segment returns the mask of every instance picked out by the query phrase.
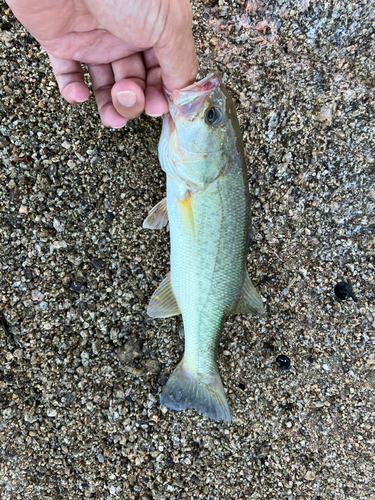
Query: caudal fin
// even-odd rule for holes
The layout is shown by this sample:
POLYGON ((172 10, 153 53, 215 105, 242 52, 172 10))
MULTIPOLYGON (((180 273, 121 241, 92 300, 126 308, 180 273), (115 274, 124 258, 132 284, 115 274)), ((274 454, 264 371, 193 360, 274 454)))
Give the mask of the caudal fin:
POLYGON ((216 368, 216 373, 209 377, 203 377, 194 372, 190 371, 182 360, 172 374, 167 382, 161 395, 160 402, 167 407, 174 410, 182 410, 190 408, 194 408, 199 412, 216 421, 224 420, 231 423, 231 415, 230 411, 218 370, 216 368))

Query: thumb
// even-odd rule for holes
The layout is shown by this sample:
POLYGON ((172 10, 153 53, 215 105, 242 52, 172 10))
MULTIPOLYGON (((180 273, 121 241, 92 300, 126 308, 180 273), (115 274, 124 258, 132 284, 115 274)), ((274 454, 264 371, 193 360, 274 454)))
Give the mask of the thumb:
POLYGON ((163 32, 159 40, 154 47, 154 51, 161 68, 162 80, 165 87, 170 91, 183 88, 193 83, 198 72, 198 63, 195 50, 192 32, 192 11, 191 6, 188 0, 181 0, 178 2, 174 1, 170 2, 170 9, 163 32))

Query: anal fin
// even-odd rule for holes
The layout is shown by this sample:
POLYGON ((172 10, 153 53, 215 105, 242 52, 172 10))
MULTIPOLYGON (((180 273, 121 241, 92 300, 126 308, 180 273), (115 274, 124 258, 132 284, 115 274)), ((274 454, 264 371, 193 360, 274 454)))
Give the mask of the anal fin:
POLYGON ((167 225, 168 221, 167 203, 167 199, 165 198, 158 203, 153 207, 146 218, 143 223, 143 228, 152 229, 160 229, 167 225))
POLYGON ((229 314, 247 314, 260 315, 264 313, 264 306, 262 300, 256 290, 250 278, 246 269, 245 270, 244 277, 242 287, 238 299, 229 314))
POLYGON ((181 314, 172 286, 170 273, 169 272, 152 296, 148 307, 147 312, 150 317, 157 318, 164 318, 173 316, 181 314))

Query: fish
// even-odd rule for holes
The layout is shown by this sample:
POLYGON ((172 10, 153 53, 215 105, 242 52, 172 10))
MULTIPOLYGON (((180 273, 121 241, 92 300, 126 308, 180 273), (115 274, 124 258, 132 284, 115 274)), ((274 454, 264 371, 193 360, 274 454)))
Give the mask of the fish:
POLYGON ((163 116, 163 125, 158 150, 159 160, 167 179, 167 196, 150 211, 143 224, 143 228, 160 229, 169 223, 170 241, 170 271, 151 297, 147 312, 152 318, 166 318, 181 314, 184 328, 184 355, 165 385, 159 401, 168 408, 175 410, 193 409, 213 420, 231 422, 231 414, 217 365, 218 344, 226 317, 232 314, 263 314, 263 303, 250 279, 246 267, 247 256, 252 235, 249 188, 242 136, 233 101, 223 83, 220 73, 216 72, 185 88, 170 92, 164 89, 168 104, 168 113, 163 116))

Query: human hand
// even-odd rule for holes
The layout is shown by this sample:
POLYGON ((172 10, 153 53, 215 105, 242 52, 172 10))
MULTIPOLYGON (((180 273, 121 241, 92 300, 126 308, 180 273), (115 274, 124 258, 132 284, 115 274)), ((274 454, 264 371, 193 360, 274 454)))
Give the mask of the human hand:
POLYGON ((104 125, 115 128, 123 127, 127 120, 138 116, 144 111, 153 117, 168 112, 168 107, 162 89, 163 83, 168 90, 186 87, 195 80, 198 68, 191 29, 192 14, 189 0, 32 0, 6 0, 14 14, 48 53, 61 94, 70 103, 80 103, 88 99, 90 93, 84 82, 84 76, 80 62, 87 64, 100 116, 104 125))

